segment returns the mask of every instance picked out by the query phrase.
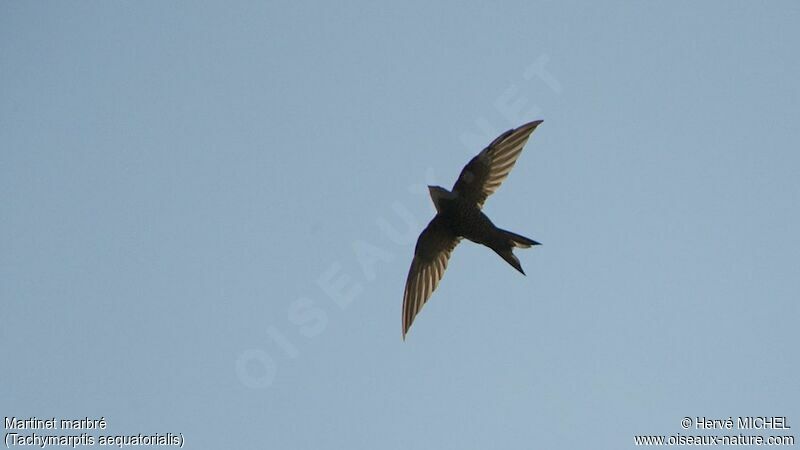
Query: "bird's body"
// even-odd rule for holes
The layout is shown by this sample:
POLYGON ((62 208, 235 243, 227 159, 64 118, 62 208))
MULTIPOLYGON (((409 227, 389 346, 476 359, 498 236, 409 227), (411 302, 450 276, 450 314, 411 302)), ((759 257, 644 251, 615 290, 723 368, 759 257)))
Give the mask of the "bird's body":
POLYGON ((450 198, 444 197, 432 197, 437 204, 437 215, 441 216, 443 221, 451 232, 457 236, 466 238, 474 242, 481 244, 487 244, 496 228, 489 218, 472 202, 463 200, 457 193, 451 193, 450 198))
MULTIPOLYGON (((459 238, 465 238, 475 243, 484 245, 501 254, 514 247, 515 243, 510 233, 497 227, 481 209, 473 202, 463 199, 456 193, 452 193, 451 198, 434 198, 434 201, 438 201, 440 206, 437 207, 437 215, 450 233, 459 238)), ((512 263, 515 268, 521 272, 521 267, 512 263)), ((535 241, 530 240, 530 245, 535 245, 535 241)))
POLYGON ((435 289, 443 275, 451 252, 462 238, 489 247, 522 274, 523 270, 519 261, 512 251, 514 247, 526 248, 540 243, 523 236, 498 228, 481 210, 486 197, 496 190, 509 173, 529 136, 542 121, 535 121, 503 133, 466 165, 451 191, 437 186, 428 186, 437 214, 419 236, 405 288, 403 311, 403 334, 404 338, 416 315, 435 289))

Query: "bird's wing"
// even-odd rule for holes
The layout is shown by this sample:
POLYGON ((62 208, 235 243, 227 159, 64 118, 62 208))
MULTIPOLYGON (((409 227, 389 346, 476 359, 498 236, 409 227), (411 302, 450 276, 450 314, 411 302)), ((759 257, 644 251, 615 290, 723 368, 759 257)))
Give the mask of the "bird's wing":
POLYGON ((450 232, 444 224, 441 216, 437 215, 421 233, 416 244, 415 253, 408 275, 404 292, 402 325, 404 338, 416 316, 436 288, 444 273, 451 253, 460 240, 450 232))
POLYGON ((499 136, 476 156, 465 166, 453 187, 453 191, 458 193, 460 197, 472 201, 481 207, 488 196, 495 192, 508 175, 520 154, 530 135, 542 121, 538 120, 507 131, 499 136))

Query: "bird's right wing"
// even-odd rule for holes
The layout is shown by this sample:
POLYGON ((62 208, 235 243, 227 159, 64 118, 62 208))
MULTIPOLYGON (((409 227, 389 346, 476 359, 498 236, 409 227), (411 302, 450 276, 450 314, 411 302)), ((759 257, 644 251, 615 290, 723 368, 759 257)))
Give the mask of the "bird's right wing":
POLYGON ((476 204, 481 207, 488 196, 495 192, 511 171, 530 135, 542 121, 538 120, 507 131, 499 136, 468 163, 463 169, 453 188, 453 192, 458 192, 459 196, 476 204))
POLYGON ((416 316, 436 288, 445 271, 452 251, 461 239, 452 234, 443 223, 441 216, 437 215, 428 225, 420 235, 416 244, 415 253, 408 275, 404 292, 402 325, 404 338, 416 316))

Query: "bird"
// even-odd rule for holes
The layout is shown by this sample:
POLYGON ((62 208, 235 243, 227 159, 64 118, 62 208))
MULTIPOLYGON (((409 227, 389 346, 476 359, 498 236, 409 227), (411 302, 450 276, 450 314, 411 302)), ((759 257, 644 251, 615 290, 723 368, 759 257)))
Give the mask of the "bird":
POLYGON ((442 279, 452 252, 463 238, 490 248, 519 272, 525 275, 518 258, 513 252, 513 248, 527 248, 541 244, 534 240, 497 227, 481 210, 488 196, 495 192, 511 171, 531 134, 544 121, 536 120, 502 133, 469 162, 464 168, 450 191, 440 186, 427 186, 437 213, 418 237, 404 289, 402 319, 402 335, 404 340, 414 320, 442 279))

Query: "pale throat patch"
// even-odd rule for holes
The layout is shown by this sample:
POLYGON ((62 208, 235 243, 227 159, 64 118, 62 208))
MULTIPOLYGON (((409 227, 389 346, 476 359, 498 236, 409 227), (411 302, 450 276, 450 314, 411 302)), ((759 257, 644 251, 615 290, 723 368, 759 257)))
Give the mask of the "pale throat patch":
POLYGON ((441 188, 430 188, 429 191, 432 200, 436 208, 437 212, 441 212, 441 208, 440 201, 445 198, 451 198, 456 196, 457 194, 447 191, 441 188))

